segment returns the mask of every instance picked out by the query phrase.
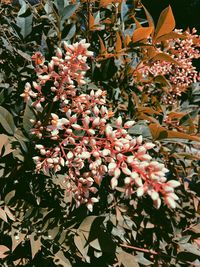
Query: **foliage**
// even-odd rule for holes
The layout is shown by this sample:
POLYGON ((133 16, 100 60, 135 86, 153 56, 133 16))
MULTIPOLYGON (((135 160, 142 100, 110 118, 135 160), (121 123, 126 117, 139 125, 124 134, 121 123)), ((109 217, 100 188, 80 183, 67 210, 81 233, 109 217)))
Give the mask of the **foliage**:
MULTIPOLYGON (((156 27, 146 8, 137 0, 131 6, 128 2, 107 0, 91 1, 44 0, 38 3, 21 0, 15 6, 8 1, 1 1, 1 35, 0 48, 1 52, 0 81, 0 150, 1 154, 0 169, 0 223, 1 227, 0 258, 1 266, 179 266, 198 266, 200 262, 199 178, 200 174, 199 162, 200 122, 199 110, 200 96, 199 74, 192 66, 192 58, 199 58, 199 38, 194 31, 175 30, 175 21, 171 8, 166 8, 161 14, 156 27), (79 114, 79 120, 70 124, 76 133, 76 142, 83 140, 82 136, 96 136, 103 139, 100 150, 105 150, 107 143, 118 132, 125 131, 123 138, 129 140, 135 140, 142 149, 149 144, 149 152, 139 155, 137 148, 132 155, 141 156, 141 162, 153 159, 165 170, 160 176, 167 178, 166 184, 175 179, 177 187, 170 203, 152 206, 159 197, 148 192, 141 199, 140 181, 133 186, 125 177, 130 171, 117 168, 112 159, 109 171, 104 166, 95 178, 94 168, 91 168, 92 182, 98 193, 87 200, 87 194, 82 199, 64 183, 69 172, 69 167, 52 162, 52 154, 46 167, 40 164, 40 158, 47 155, 45 149, 54 149, 60 140, 64 140, 67 121, 70 116, 64 120, 64 115, 71 107, 74 115, 79 114), (62 67, 63 45, 68 55, 65 59, 72 82, 65 80, 65 86, 70 86, 62 93, 55 83, 55 90, 51 90, 55 81, 67 76, 58 68, 62 67), (72 62, 82 61, 72 69, 71 56, 79 44, 86 49, 89 42, 92 53, 84 51, 86 58, 74 57, 72 62), (98 118, 94 111, 95 103, 99 110, 103 106, 105 118, 104 125, 99 129, 98 118), (81 106, 87 104, 87 112, 93 112, 88 123, 81 106), (183 77, 181 89, 177 88, 174 77, 178 78, 178 73, 183 77), (51 64, 47 64, 53 60, 55 65, 54 72, 51 64), (126 193, 128 189, 133 191, 130 195, 126 193), (21 96, 26 97, 26 104, 21 96), (94 100, 88 102, 89 96, 94 100), (186 72, 190 66, 190 72, 186 72)), ((85 165, 84 173, 88 172, 89 164, 88 154, 84 150, 82 161, 85 165)), ((75 145, 73 143, 66 146, 68 161, 75 145)), ((114 147, 124 152, 122 156, 130 156, 124 149, 124 145, 117 143, 114 147)), ((89 148, 92 162, 99 152, 93 151, 89 148)), ((82 181, 78 172, 70 174, 78 176, 77 181, 82 181)))

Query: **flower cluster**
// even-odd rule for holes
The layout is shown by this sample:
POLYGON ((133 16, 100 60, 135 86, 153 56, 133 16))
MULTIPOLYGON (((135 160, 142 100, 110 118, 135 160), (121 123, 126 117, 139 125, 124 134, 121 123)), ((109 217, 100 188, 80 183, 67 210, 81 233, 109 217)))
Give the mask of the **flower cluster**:
POLYGON ((198 35, 196 35, 196 30, 193 28, 192 33, 186 32, 183 39, 182 30, 175 30, 176 34, 180 34, 180 38, 172 39, 165 42, 165 47, 161 49, 160 44, 157 44, 157 53, 163 52, 167 54, 172 57, 172 59, 176 60, 178 64, 168 61, 161 60, 151 61, 145 62, 137 71, 144 77, 148 77, 150 74, 154 76, 163 75, 167 77, 172 86, 169 92, 176 96, 180 96, 183 91, 190 85, 195 82, 200 81, 200 76, 196 69, 192 64, 192 60, 195 59, 200 58, 200 39, 198 35))
POLYGON ((49 117, 45 119, 46 124, 41 121, 35 121, 32 133, 39 138, 39 144, 35 145, 38 155, 33 158, 36 165, 36 172, 42 171, 46 174, 60 172, 65 173, 64 186, 66 190, 70 193, 75 200, 77 206, 85 204, 90 211, 92 211, 94 203, 99 201, 98 192, 100 186, 103 179, 109 179, 111 190, 118 190, 118 188, 123 188, 125 198, 131 198, 134 193, 139 197, 147 194, 150 196, 156 208, 161 206, 161 196, 167 205, 172 208, 176 207, 177 196, 174 192, 174 188, 181 184, 177 181, 173 180, 167 181, 165 175, 168 171, 163 164, 152 159, 148 152, 155 145, 149 142, 144 143, 142 137, 143 136, 133 137, 129 134, 129 129, 134 125, 135 121, 127 121, 124 123, 121 116, 115 119, 111 119, 112 114, 107 107, 106 102, 106 92, 100 89, 81 92, 81 85, 85 84, 85 73, 89 68, 86 62, 87 58, 93 55, 88 49, 89 45, 83 41, 70 45, 64 43, 65 55, 59 48, 49 64, 45 66, 45 61, 35 67, 38 78, 37 82, 33 82, 33 86, 27 83, 23 96, 26 100, 30 97, 34 99, 33 108, 37 109, 44 108, 47 103, 56 105, 49 117))

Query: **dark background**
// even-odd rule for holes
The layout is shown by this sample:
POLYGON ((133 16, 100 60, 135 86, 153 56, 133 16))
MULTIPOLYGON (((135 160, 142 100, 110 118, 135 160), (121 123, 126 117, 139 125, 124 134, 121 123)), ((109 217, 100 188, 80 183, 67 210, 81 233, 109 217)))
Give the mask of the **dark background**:
POLYGON ((186 30, 188 26, 191 30, 194 26, 198 31, 198 34, 200 34, 200 0, 142 0, 142 2, 148 10, 154 19, 156 23, 158 19, 160 14, 164 8, 166 8, 169 4, 172 8, 173 12, 176 22, 176 28, 178 29, 182 29, 186 30))

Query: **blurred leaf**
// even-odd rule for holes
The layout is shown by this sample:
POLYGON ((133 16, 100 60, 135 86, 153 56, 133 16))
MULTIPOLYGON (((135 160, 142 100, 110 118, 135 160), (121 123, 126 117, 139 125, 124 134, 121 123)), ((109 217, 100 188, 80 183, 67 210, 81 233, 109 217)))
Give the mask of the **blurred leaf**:
POLYGON ((32 28, 33 14, 32 14, 27 17, 20 17, 20 15, 24 14, 26 12, 27 8, 27 6, 25 5, 23 5, 20 10, 18 14, 18 17, 16 19, 16 25, 19 27, 20 31, 21 34, 23 38, 25 38, 32 32, 32 28))
POLYGON ((0 123, 7 133, 13 135, 15 130, 15 126, 14 122, 13 117, 11 114, 11 113, 1 106, 0 107, 0 123))
POLYGON ((186 251, 196 255, 199 256, 200 256, 200 250, 198 249, 193 245, 189 243, 184 244, 180 243, 182 244, 179 243, 180 248, 186 250, 186 251))
POLYGON ((126 16, 129 10, 129 8, 126 2, 127 1, 122 1, 121 4, 121 19, 123 23, 126 19, 126 16))
POLYGON ((32 260, 38 252, 40 249, 41 251, 41 245, 42 247, 41 240, 40 242, 41 237, 38 237, 33 233, 30 235, 29 236, 31 246, 32 260))
POLYGON ((5 200, 4 200, 7 205, 8 205, 11 200, 15 195, 15 190, 10 191, 5 197, 5 200))
POLYGON ((190 228, 191 230, 192 231, 198 234, 200 234, 200 223, 199 223, 195 225, 190 228))
POLYGON ((93 29, 95 20, 93 14, 91 12, 89 13, 88 24, 89 30, 92 30, 93 29))
POLYGON ((100 0, 100 5, 101 7, 105 7, 111 4, 112 4, 113 0, 100 0))
POLYGON ((120 266, 121 264, 125 267, 139 267, 139 265, 137 261, 136 260, 135 256, 126 252, 122 251, 117 254, 116 255, 120 266))
POLYGON ((9 218, 13 221, 15 221, 16 220, 14 216, 11 212, 9 208, 6 206, 5 205, 4 210, 9 218))
POLYGON ((135 257, 139 263, 145 266, 149 266, 153 264, 155 264, 144 257, 144 253, 138 252, 137 251, 137 255, 135 257))
POLYGON ((76 32, 76 24, 72 24, 72 25, 67 35, 64 39, 65 40, 69 40, 74 37, 74 36, 76 32))
POLYGON ((26 105, 23 118, 23 127, 27 134, 30 135, 30 130, 33 126, 33 125, 30 121, 30 119, 33 119, 34 121, 35 117, 35 116, 31 108, 31 103, 29 100, 26 104, 26 105))
POLYGON ((67 259, 62 251, 58 251, 54 256, 54 262, 55 264, 60 266, 60 265, 64 267, 70 267, 72 266, 69 260, 67 259))
POLYGON ((0 245, 0 259, 3 259, 7 257, 8 255, 5 253, 8 252, 10 249, 9 248, 3 245, 0 245))
POLYGON ((89 232, 93 222, 94 222, 97 217, 98 216, 87 216, 83 221, 79 227, 78 229, 85 232, 89 232))
POLYGON ((8 143, 8 136, 4 134, 0 134, 0 154, 1 156, 1 152, 4 145, 8 143))
POLYGON ((26 234, 20 232, 16 232, 16 231, 13 227, 11 231, 12 245, 12 252, 14 251, 19 244, 23 241, 24 241, 24 240, 26 236, 26 234))
POLYGON ((185 115, 180 119, 179 124, 180 125, 188 125, 189 121, 193 120, 198 116, 199 110, 200 109, 195 109, 197 110, 194 110, 185 115))
POLYGON ((0 218, 6 222, 9 222, 7 220, 7 216, 5 211, 0 207, 0 218))
POLYGON ((74 238, 74 242, 77 248, 86 260, 87 257, 88 247, 89 249, 88 244, 86 247, 86 243, 87 243, 85 238, 83 234, 84 233, 79 232, 81 233, 78 233, 78 235, 75 235, 74 238))
POLYGON ((62 15, 61 18, 63 24, 64 22, 64 21, 70 18, 75 12, 78 8, 79 6, 79 4, 71 4, 73 5, 69 5, 65 7, 62 11, 62 15))
POLYGON ((100 53, 103 54, 107 52, 105 51, 107 51, 103 41, 99 35, 98 38, 99 36, 100 48, 100 53))
POLYGON ((116 35, 116 41, 115 48, 116 52, 117 52, 121 51, 122 47, 122 43, 121 38, 119 32, 117 32, 116 35))
POLYGON ((151 26, 154 30, 154 22, 152 17, 148 11, 143 4, 143 8, 145 12, 145 16, 146 15, 149 26, 150 28, 151 26))
POLYGON ((162 75, 159 75, 155 77, 154 80, 156 83, 160 83, 160 84, 169 88, 173 88, 172 87, 169 81, 162 75))

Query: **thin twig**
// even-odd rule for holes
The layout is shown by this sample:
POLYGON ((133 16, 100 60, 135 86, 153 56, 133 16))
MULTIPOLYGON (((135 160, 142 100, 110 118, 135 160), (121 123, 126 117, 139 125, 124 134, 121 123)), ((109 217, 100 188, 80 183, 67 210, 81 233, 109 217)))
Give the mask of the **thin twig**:
POLYGON ((151 250, 146 249, 133 246, 125 244, 120 244, 121 248, 122 247, 133 249, 139 251, 146 252, 144 253, 149 253, 153 255, 158 255, 158 252, 151 250))

